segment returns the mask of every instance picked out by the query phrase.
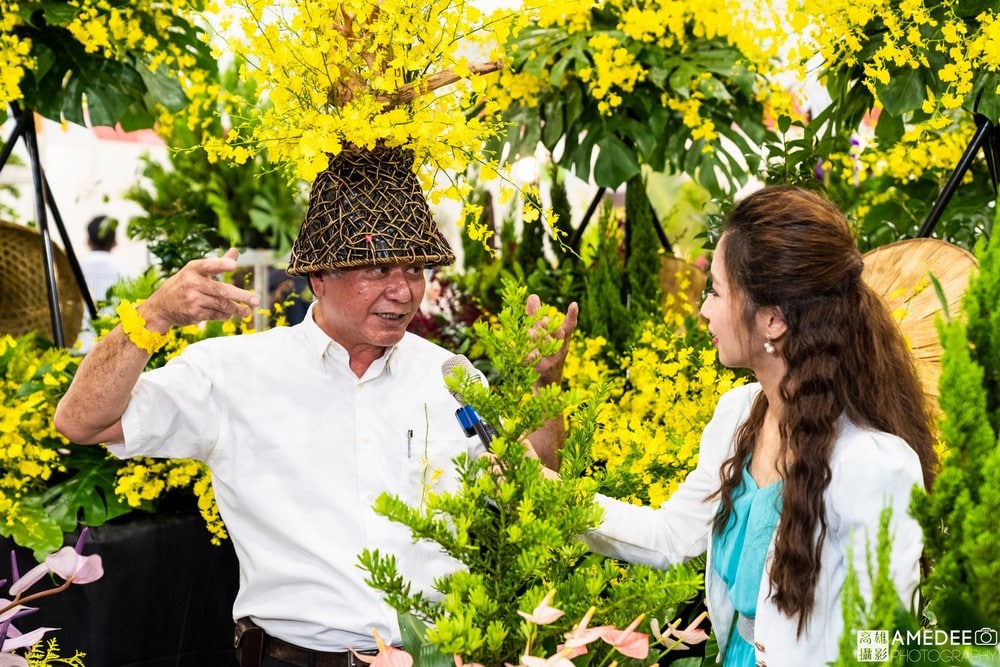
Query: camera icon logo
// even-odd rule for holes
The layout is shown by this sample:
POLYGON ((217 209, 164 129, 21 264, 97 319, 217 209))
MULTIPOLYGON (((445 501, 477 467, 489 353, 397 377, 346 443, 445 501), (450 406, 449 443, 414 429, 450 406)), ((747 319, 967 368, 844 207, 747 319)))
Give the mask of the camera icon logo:
POLYGON ((974 638, 974 644, 982 646, 995 646, 1000 642, 1000 638, 998 638, 998 631, 995 629, 987 627, 983 627, 975 631, 974 638))

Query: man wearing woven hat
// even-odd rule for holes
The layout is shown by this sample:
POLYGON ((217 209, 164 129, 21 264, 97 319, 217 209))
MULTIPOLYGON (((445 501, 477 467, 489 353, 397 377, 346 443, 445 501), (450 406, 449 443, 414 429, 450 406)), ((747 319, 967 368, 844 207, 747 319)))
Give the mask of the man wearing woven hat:
MULTIPOLYGON (((171 326, 251 314, 259 303, 257 295, 212 277, 236 269, 236 251, 190 263, 134 310, 122 312, 123 323, 98 343, 82 363, 56 414, 56 427, 75 443, 107 443, 115 455, 193 458, 206 462, 212 470, 216 499, 239 558, 242 582, 232 611, 246 632, 240 642, 240 665, 342 667, 355 664, 348 648, 374 650, 372 627, 390 643, 402 643, 394 613, 365 582, 356 560, 365 547, 397 555, 402 575, 430 594, 433 579, 458 567, 431 543, 414 544, 408 529, 374 513, 371 503, 386 490, 417 506, 429 478, 437 491, 457 488, 452 459, 463 452, 479 456, 483 445, 466 435, 455 419, 456 402, 442 380, 441 366, 453 353, 405 331, 424 296, 424 268, 454 262, 454 255, 437 228, 408 163, 394 164, 390 156, 343 152, 313 185, 308 214, 293 248, 289 274, 308 276, 315 299, 303 323, 250 335, 208 339, 191 345, 163 368, 142 373, 151 353, 171 326)), ((537 362, 544 382, 559 378, 566 345, 560 353, 537 362)), ((557 335, 567 339, 575 326, 577 310, 572 304, 557 335)), ((544 433, 531 439, 545 451, 544 433)), ((532 296, 529 312, 540 306, 532 296)))

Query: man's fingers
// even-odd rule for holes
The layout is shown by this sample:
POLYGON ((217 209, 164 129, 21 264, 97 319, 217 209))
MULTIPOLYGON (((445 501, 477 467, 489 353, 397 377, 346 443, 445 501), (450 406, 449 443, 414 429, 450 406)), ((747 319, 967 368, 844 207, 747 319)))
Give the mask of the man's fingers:
POLYGON ((577 325, 578 321, 579 308, 577 302, 572 302, 567 309, 562 327, 564 333, 564 337, 568 338, 570 334, 574 331, 577 325))
POLYGON ((207 277, 211 277, 224 273, 235 271, 238 267, 237 261, 239 253, 238 249, 234 248, 230 248, 223 256, 207 258, 190 262, 189 266, 199 274, 207 277))
POLYGON ((536 314, 541 306, 541 302, 539 297, 535 294, 530 294, 527 298, 525 307, 526 309, 526 313, 530 316, 536 314))
POLYGON ((260 305, 260 297, 255 293, 224 283, 213 282, 213 286, 201 294, 201 298, 194 303, 192 313, 197 321, 208 320, 223 320, 234 316, 247 317, 252 315, 256 307, 260 305))
POLYGON ((214 298, 218 303, 221 310, 225 310, 229 305, 234 304, 243 305, 249 308, 254 308, 260 305, 261 301, 260 296, 256 293, 231 284, 215 281, 211 281, 209 291, 205 292, 214 298))

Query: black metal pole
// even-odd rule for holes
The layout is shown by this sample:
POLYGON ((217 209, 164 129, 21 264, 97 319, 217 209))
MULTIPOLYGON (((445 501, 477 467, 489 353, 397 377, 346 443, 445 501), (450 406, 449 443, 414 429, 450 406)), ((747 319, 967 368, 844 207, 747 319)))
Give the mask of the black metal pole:
POLYGON ((45 199, 57 228, 63 241, 63 248, 91 319, 95 319, 97 315, 96 305, 92 297, 80 264, 68 236, 65 225, 57 206, 46 176, 43 171, 42 177, 45 199))
POLYGON ((602 186, 597 191, 582 219, 580 224, 574 232, 569 243, 569 247, 576 251, 579 249, 579 245, 583 234, 598 206, 603 198, 607 188, 602 186))
POLYGON ((41 239, 41 245, 49 302, 49 307, 53 333, 53 340, 59 347, 65 347, 65 338, 63 330, 55 268, 53 247, 47 220, 44 179, 37 144, 37 136, 33 122, 29 122, 24 125, 23 135, 27 148, 32 172, 35 197, 37 222, 41 239))
MULTIPOLYGON (((37 169, 41 176, 41 181, 45 202, 50 210, 63 243, 63 247, 91 320, 97 317, 96 305, 90 293, 78 259, 71 243, 63 220, 53 195, 51 188, 37 156, 37 134, 35 138, 35 158, 38 162, 31 165, 33 172, 37 169)), ((20 138, 28 142, 25 130, 30 123, 34 134, 34 112, 30 109, 23 109, 15 102, 10 104, 11 115, 17 119, 15 126, 8 141, 0 154, 0 172, 4 168, 16 142, 20 138)), ((51 240, 46 247, 51 248, 51 240)))
POLYGON ((966 150, 960 159, 956 168, 942 190, 939 196, 918 231, 917 237, 929 237, 958 186, 971 165, 974 158, 979 149, 984 146, 993 129, 992 123, 984 116, 976 114, 977 129, 966 150))
POLYGON ((984 155, 993 184, 995 192, 1000 186, 1000 128, 984 117, 977 115, 977 122, 981 117, 983 121, 991 124, 991 130, 982 145, 984 155))
POLYGON ((0 154, 0 171, 5 166, 12 152, 17 140, 23 135, 23 129, 28 119, 33 121, 33 117, 27 113, 18 113, 17 105, 11 105, 12 112, 11 114, 15 119, 15 125, 8 140, 4 145, 0 154))

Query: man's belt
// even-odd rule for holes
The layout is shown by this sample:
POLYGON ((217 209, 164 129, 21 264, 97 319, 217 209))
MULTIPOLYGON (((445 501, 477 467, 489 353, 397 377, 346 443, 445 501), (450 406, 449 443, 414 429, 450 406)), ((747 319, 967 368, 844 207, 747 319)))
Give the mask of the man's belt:
MULTIPOLYGON (((326 652, 307 649, 268 635, 248 618, 237 620, 234 644, 237 659, 241 667, 259 667, 264 654, 282 662, 301 667, 362 667, 366 665, 351 652, 326 652)), ((358 651, 365 654, 374 655, 374 653, 358 651)))

